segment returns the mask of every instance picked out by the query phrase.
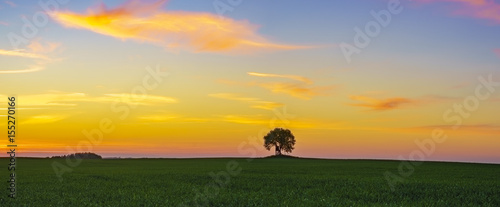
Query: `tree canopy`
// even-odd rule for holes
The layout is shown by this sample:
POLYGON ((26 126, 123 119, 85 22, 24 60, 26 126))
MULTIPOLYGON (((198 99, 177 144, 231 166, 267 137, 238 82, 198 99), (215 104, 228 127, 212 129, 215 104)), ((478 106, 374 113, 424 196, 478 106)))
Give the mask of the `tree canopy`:
POLYGON ((294 146, 296 142, 294 135, 292 134, 290 130, 281 128, 276 128, 272 130, 265 136, 264 137, 264 147, 268 150, 270 150, 273 146, 275 147, 276 155, 280 155, 283 153, 281 152, 291 153, 294 148, 294 146))

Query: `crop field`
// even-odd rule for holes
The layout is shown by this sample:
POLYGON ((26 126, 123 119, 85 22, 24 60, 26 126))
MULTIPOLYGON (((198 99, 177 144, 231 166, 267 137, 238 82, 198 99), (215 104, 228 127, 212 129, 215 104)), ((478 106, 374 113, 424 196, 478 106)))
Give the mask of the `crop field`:
MULTIPOLYGON (((398 171, 401 161, 355 160, 334 160, 283 158, 264 158, 249 160, 243 158, 197 159, 161 159, 83 160, 78 166, 70 168, 71 172, 64 173, 60 181, 52 167, 53 162, 66 163, 65 159, 42 159, 20 158, 17 161, 16 199, 7 198, 8 177, 7 170, 2 170, 3 190, 4 194, 0 199, 0 206, 500 206, 500 165, 434 162, 426 162, 414 167, 413 171, 406 169, 407 176, 402 176, 398 171), (388 171, 395 175, 392 190, 384 174, 388 171)), ((0 165, 8 166, 8 160, 2 157, 0 165)))

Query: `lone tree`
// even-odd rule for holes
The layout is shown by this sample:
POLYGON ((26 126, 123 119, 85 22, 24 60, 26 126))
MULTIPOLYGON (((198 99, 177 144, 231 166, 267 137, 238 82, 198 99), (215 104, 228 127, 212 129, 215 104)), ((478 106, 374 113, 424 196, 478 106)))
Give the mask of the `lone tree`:
POLYGON ((294 148, 293 146, 295 145, 296 141, 294 135, 292 134, 290 130, 281 128, 275 128, 275 129, 271 131, 265 136, 264 137, 264 147, 268 150, 270 150, 274 145, 275 147, 275 154, 277 155, 281 155, 283 151, 287 153, 291 153, 294 148))

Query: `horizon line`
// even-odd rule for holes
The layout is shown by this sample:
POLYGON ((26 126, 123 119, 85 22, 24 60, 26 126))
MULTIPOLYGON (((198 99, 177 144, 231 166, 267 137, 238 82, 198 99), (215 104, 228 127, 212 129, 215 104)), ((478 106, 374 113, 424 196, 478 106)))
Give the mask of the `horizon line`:
MULTIPOLYGON (((440 163, 438 162, 447 163, 452 163, 475 164, 490 164, 499 165, 500 162, 480 162, 468 161, 446 160, 425 160, 421 161, 411 160, 402 160, 383 158, 335 158, 308 157, 301 157, 286 155, 286 157, 290 157, 298 159, 306 159, 329 160, 336 160, 340 161, 345 160, 345 161, 350 160, 355 161, 353 160, 366 161, 397 161, 402 162, 400 161, 417 162, 429 162, 440 163)), ((272 158, 276 156, 274 155, 263 157, 102 157, 102 159, 109 160, 118 160, 123 159, 121 160, 144 159, 180 159, 178 160, 185 159, 259 159, 272 158)), ((65 159, 63 158, 41 157, 17 157, 15 158, 36 159, 65 159)), ((0 157, 0 159, 5 159, 11 157, 0 157)), ((88 159, 91 160, 93 159, 88 159)))

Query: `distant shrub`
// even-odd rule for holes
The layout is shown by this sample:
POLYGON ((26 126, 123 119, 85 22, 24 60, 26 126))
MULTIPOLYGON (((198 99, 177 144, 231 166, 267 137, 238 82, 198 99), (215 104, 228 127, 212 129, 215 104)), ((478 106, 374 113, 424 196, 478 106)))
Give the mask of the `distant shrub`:
POLYGON ((68 155, 58 156, 53 156, 50 158, 62 158, 79 159, 102 159, 102 157, 101 156, 94 153, 89 152, 85 152, 83 153, 76 153, 68 155))

